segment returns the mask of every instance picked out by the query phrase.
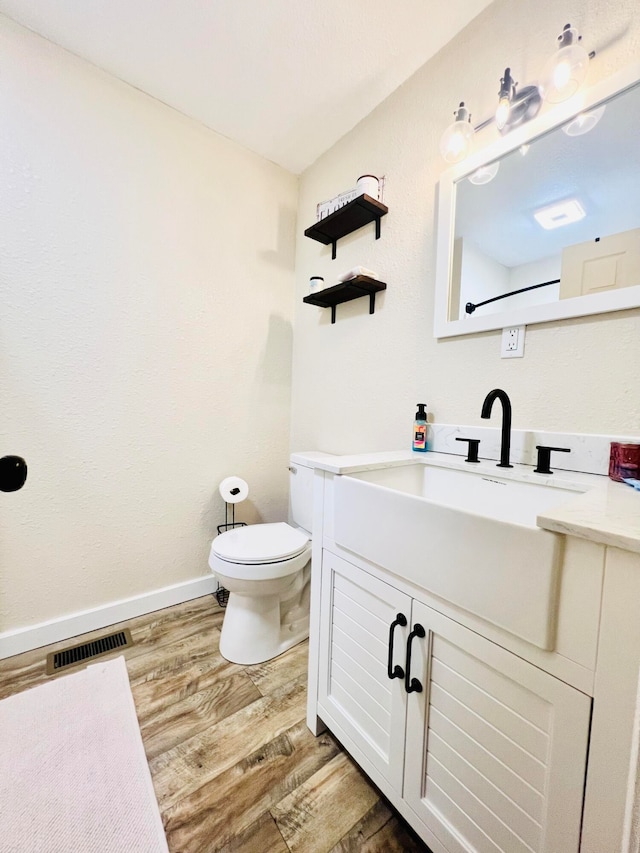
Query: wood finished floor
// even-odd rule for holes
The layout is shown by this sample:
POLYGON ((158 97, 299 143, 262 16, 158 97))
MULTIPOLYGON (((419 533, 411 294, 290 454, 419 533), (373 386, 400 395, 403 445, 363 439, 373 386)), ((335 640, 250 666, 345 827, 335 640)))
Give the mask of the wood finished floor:
MULTIPOLYGON (((218 644, 223 615, 213 596, 207 596, 118 624, 118 628, 130 627, 135 645, 119 652, 125 657, 143 739, 171 853, 361 853, 429 853, 428 849, 390 808, 373 785, 328 732, 315 739, 305 725, 307 642, 262 665, 242 666, 229 663, 219 655, 218 644)), ((47 681, 45 659, 48 652, 104 634, 106 629, 0 661, 0 699, 47 681)))

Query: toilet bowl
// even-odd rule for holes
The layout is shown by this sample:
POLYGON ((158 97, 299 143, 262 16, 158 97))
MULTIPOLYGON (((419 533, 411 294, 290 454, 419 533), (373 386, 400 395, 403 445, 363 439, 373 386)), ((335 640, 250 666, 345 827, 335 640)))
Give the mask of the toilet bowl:
POLYGON ((275 657, 308 637, 309 631, 309 595, 311 563, 311 542, 307 532, 283 522, 242 526, 224 533, 214 539, 210 550, 209 565, 218 581, 229 593, 220 639, 220 654, 229 661, 240 664, 254 664, 263 662, 275 657))

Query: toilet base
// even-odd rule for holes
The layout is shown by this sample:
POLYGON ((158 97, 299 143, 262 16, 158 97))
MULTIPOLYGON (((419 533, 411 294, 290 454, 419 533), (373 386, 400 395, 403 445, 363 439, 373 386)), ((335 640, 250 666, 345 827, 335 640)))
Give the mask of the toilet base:
POLYGON ((274 658, 305 639, 309 636, 309 616, 300 612, 296 606, 284 614, 284 619, 281 623, 281 611, 282 595, 247 596, 237 592, 230 592, 222 627, 220 641, 220 654, 230 662, 245 665, 258 664, 274 658))

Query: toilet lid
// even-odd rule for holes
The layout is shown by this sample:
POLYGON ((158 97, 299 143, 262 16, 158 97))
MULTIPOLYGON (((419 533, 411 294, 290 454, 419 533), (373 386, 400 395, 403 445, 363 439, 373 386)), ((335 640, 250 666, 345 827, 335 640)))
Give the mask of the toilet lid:
POLYGON ((230 562, 251 564, 282 561, 298 555, 304 550, 310 538, 304 533, 283 522, 250 525, 225 532, 214 539, 212 546, 212 552, 222 559, 230 562))

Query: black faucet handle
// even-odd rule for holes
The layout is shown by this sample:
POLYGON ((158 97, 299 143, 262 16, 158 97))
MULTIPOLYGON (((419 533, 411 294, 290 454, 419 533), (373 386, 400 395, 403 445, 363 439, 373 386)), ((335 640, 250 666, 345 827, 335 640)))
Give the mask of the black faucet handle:
POLYGON ((551 452, 560 452, 571 453, 570 449, 566 448, 536 445, 536 448, 538 452, 537 465, 534 471, 536 473, 549 474, 553 473, 550 468, 550 458, 551 452))
POLYGON ((467 456, 465 460, 466 462, 475 463, 479 463, 478 452, 480 441, 479 439, 456 437, 455 441, 467 442, 468 444, 467 456))

